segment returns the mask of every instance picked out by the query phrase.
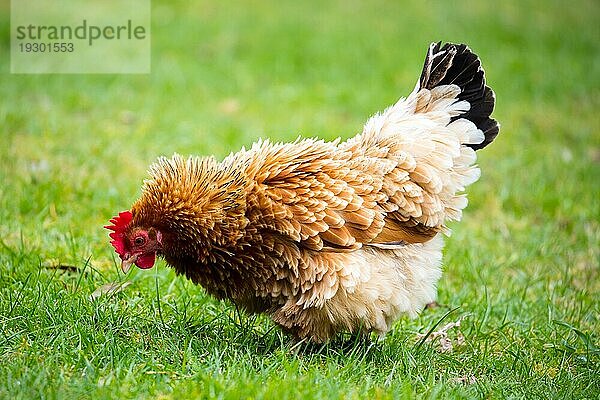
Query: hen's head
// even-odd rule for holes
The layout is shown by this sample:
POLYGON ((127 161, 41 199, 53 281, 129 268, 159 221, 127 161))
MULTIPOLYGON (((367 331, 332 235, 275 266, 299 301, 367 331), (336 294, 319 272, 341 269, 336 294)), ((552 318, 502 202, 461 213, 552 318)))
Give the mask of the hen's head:
POLYGON ((145 228, 132 224, 133 216, 130 211, 121 212, 110 220, 111 224, 104 227, 112 231, 109 235, 112 240, 110 242, 122 261, 121 266, 124 273, 128 272, 133 263, 141 269, 148 269, 154 266, 157 253, 162 250, 162 236, 161 232, 152 227, 145 228))

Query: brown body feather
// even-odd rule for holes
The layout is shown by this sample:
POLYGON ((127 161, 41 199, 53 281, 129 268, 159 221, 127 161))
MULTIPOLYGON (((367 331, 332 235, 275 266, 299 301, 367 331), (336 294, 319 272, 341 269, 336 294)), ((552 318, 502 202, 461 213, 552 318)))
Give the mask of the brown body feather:
MULTIPOLYGON (((133 226, 156 229, 162 233, 162 255, 168 264, 218 298, 229 299, 253 312, 267 312, 285 329, 297 336, 323 342, 341 330, 372 330, 384 332, 401 313, 413 314, 435 293, 442 243, 431 240, 445 229, 444 222, 459 218, 466 201, 460 192, 478 176, 473 149, 468 146, 483 142, 484 136, 473 123, 459 116, 471 107, 459 98, 461 87, 453 85, 417 87, 411 96, 370 120, 361 134, 345 142, 304 139, 286 145, 262 141, 219 162, 211 158, 161 158, 150 169, 151 178, 145 182, 141 198, 132 206, 133 226)), ((449 71, 447 57, 424 73, 449 71)))

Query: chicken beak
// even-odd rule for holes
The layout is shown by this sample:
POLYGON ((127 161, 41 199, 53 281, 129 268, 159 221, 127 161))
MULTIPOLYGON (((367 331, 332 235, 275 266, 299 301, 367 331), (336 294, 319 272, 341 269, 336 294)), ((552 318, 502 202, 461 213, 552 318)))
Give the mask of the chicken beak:
POLYGON ((132 264, 134 264, 137 260, 138 256, 136 255, 130 255, 130 256, 123 259, 122 260, 121 264, 121 268, 124 274, 127 274, 131 268, 132 264))

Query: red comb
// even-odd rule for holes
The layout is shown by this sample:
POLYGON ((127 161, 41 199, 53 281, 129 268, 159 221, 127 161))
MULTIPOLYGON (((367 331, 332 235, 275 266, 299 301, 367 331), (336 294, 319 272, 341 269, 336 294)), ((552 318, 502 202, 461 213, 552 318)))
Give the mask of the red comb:
POLYGON ((113 239, 110 243, 114 247, 116 252, 121 256, 123 256, 125 252, 124 233, 127 227, 132 220, 132 213, 129 211, 123 211, 109 221, 113 225, 107 225, 103 227, 109 230, 114 231, 108 235, 113 239))

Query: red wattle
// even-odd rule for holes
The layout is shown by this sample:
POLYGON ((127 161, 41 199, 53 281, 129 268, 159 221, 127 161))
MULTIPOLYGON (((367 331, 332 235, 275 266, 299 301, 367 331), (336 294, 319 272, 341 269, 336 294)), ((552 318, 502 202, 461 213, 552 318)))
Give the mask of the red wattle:
POLYGON ((150 253, 152 254, 146 254, 139 257, 135 263, 140 269, 147 269, 152 268, 155 263, 156 258, 156 254, 154 253, 150 253))

